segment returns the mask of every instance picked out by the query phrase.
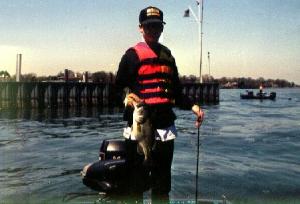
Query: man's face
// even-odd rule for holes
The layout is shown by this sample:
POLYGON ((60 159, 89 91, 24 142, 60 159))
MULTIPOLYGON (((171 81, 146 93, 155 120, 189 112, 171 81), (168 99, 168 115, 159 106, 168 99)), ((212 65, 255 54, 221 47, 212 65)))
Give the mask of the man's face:
POLYGON ((140 31, 143 35, 144 38, 146 42, 153 43, 158 42, 160 36, 163 30, 163 24, 161 23, 147 23, 149 24, 144 24, 140 26, 140 31))

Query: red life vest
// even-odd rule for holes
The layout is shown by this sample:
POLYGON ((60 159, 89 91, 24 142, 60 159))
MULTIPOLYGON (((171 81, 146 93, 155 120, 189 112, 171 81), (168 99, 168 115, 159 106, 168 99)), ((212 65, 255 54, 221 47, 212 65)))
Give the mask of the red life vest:
POLYGON ((168 59, 161 60, 147 44, 142 41, 133 47, 137 54, 139 58, 140 62, 140 66, 138 70, 138 75, 137 80, 139 86, 137 91, 140 98, 144 100, 146 104, 154 105, 155 104, 174 104, 174 102, 171 85, 172 85, 172 76, 173 72, 172 68, 168 64, 168 59))

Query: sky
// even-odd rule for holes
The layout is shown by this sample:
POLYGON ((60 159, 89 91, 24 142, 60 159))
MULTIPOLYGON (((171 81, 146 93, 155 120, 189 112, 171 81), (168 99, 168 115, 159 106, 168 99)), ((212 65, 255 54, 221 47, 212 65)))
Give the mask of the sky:
MULTIPOLYGON (((184 11, 190 6, 197 15, 198 11, 196 0, 74 0, 0 0, 0 70, 7 70, 11 75, 15 75, 16 65, 16 54, 22 54, 22 73, 35 73, 39 76, 54 75, 65 69, 70 69, 76 72, 117 71, 120 59, 127 49, 133 46, 142 39, 138 29, 138 17, 140 10, 150 5, 159 7, 164 13, 165 26, 161 42, 171 50, 181 75, 194 75, 199 76, 199 50, 198 25, 194 17, 183 18, 184 11)), ((244 77, 272 79, 283 79, 300 84, 300 0, 204 0, 203 27, 203 57, 202 74, 209 74, 208 52, 210 52, 210 73, 214 78, 227 77, 244 77)))

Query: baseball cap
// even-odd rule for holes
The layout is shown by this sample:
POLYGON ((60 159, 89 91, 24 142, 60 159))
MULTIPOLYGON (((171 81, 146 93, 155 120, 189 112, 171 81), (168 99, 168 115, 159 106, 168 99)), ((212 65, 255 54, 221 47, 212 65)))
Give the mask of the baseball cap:
POLYGON ((156 7, 150 6, 140 11, 139 20, 140 24, 157 23, 167 24, 163 21, 163 12, 159 9, 156 7))

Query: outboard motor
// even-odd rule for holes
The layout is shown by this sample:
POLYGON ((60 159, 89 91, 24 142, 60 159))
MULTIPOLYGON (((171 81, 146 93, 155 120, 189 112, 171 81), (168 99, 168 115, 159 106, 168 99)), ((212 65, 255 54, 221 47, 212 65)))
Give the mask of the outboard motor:
POLYGON ((99 150, 99 160, 116 160, 125 159, 125 140, 121 139, 112 139, 108 140, 103 140, 99 150))
POLYGON ((270 98, 273 99, 277 98, 276 97, 276 92, 271 92, 270 94, 270 98))
POLYGON ((126 178, 126 173, 127 169, 125 165, 126 161, 125 160, 125 141, 120 139, 113 139, 109 140, 104 140, 100 147, 99 156, 99 160, 91 164, 86 165, 83 169, 81 173, 83 179, 83 183, 87 186, 95 190, 103 192, 108 192, 117 191, 122 188, 122 187, 126 182, 124 178, 126 178))
MULTIPOLYGON (((111 193, 115 193, 124 192, 128 190, 128 186, 130 178, 129 168, 127 165, 126 158, 125 139, 110 139, 103 141, 100 147, 99 156, 99 160, 93 163, 86 165, 83 169, 81 173, 84 184, 92 189, 100 192, 111 193)), ((145 189, 149 188, 148 184, 146 184, 145 189)))

